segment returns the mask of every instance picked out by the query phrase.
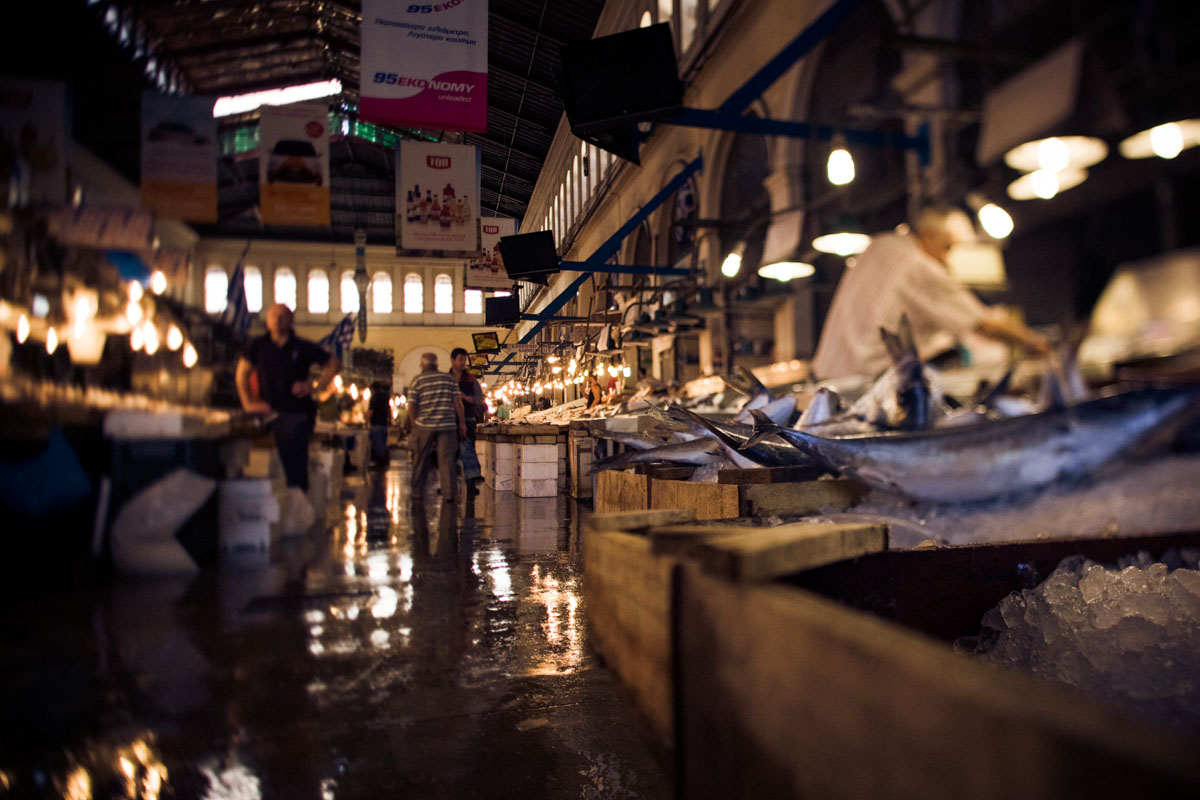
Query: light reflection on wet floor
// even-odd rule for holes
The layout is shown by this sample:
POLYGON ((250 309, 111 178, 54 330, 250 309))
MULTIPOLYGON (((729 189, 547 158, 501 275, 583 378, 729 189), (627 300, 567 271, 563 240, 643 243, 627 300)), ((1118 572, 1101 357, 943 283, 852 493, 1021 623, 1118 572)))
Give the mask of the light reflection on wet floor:
POLYGON ((566 497, 523 499, 489 491, 446 506, 432 489, 421 503, 410 502, 407 465, 347 479, 342 508, 332 513, 329 532, 281 540, 268 557, 217 564, 192 580, 116 581, 37 594, 4 627, 0 796, 278 798, 479 797, 666 797, 669 793, 663 755, 634 709, 586 647, 577 508, 566 497))

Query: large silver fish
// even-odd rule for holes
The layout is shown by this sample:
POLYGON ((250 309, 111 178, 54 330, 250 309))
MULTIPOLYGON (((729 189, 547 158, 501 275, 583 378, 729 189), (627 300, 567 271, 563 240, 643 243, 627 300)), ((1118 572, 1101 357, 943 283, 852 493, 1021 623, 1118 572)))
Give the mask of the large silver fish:
POLYGON ((639 463, 654 463, 665 462, 688 465, 705 465, 726 460, 722 445, 712 439, 704 438, 681 443, 669 444, 643 450, 632 450, 593 462, 592 472, 609 469, 621 469, 639 463))
POLYGON ((1043 487, 1057 480, 1088 475, 1118 455, 1154 437, 1171 432, 1186 419, 1196 416, 1200 387, 1157 388, 1149 387, 1112 394, 1073 406, 1020 417, 987 421, 972 425, 927 431, 896 432, 828 438, 771 425, 765 418, 759 418, 758 436, 771 427, 772 432, 831 467, 875 488, 919 500, 955 503, 981 500, 1043 487))
MULTIPOLYGON (((757 442, 747 443, 754 430, 751 426, 728 422, 718 422, 683 408, 671 407, 666 410, 654 409, 650 412, 658 418, 674 421, 685 421, 689 423, 693 432, 715 439, 729 449, 736 466, 744 468, 759 466, 773 467, 814 465, 814 458, 785 443, 770 440, 766 437, 757 442)), ((769 424, 775 425, 760 411, 769 424)))

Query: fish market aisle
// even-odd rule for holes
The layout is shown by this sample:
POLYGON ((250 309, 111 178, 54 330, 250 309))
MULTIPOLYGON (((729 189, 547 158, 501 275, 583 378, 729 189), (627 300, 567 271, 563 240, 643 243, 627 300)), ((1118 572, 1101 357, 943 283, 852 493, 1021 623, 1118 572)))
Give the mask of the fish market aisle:
POLYGON ((489 491, 444 508, 433 489, 422 502, 410 502, 408 465, 393 463, 389 470, 348 477, 340 514, 323 534, 284 540, 269 564, 221 563, 190 579, 97 582, 24 590, 14 596, 2 630, 0 780, 18 796, 72 796, 348 798, 668 797, 667 758, 632 705, 586 647, 577 507, 567 498, 522 499, 489 491))

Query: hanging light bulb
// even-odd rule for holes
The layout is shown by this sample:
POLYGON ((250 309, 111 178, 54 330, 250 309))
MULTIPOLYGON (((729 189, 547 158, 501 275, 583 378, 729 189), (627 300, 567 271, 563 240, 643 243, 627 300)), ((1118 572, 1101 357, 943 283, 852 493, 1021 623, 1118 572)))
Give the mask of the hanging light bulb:
POLYGON ((981 226, 988 235, 994 239, 1002 239, 1007 237, 1012 233, 1014 226, 1012 218, 1005 209, 994 203, 989 202, 979 208, 977 215, 981 226))
POLYGON ((551 372, 554 374, 558 374, 562 372, 562 367, 556 365, 551 368, 551 372))
POLYGON ((851 183, 855 177, 855 165, 851 154, 846 148, 845 138, 840 135, 835 135, 832 141, 832 149, 827 161, 827 177, 831 184, 838 185, 845 185, 851 183))
POLYGON ((736 276, 740 270, 746 246, 745 241, 739 241, 725 258, 721 266, 721 272, 725 277, 732 278, 736 276))
POLYGON ((151 276, 150 285, 151 291, 156 295, 161 295, 167 289, 167 279, 164 273, 160 270, 155 270, 151 276))
POLYGON ((178 350, 183 345, 183 336, 181 331, 176 324, 172 323, 168 328, 166 344, 169 350, 173 352, 178 350))
POLYGON ((1048 173, 1038 170, 1022 176, 1008 185, 1007 192, 1010 197, 1016 200, 1026 200, 1038 198, 1049 199, 1060 193, 1079 185, 1087 178, 1087 170, 1068 169, 1057 173, 1048 173))
POLYGON ((142 321, 144 313, 140 303, 132 300, 126 305, 125 316, 130 325, 136 327, 142 321))
POLYGON ((194 346, 189 342, 184 345, 182 357, 185 367, 190 369, 198 362, 198 355, 194 346))
POLYGON ((813 241, 813 248, 817 251, 844 257, 861 253, 870 245, 870 236, 862 233, 846 231, 841 231, 816 237, 813 241))
POLYGON ((149 355, 154 355, 157 351, 160 343, 157 330, 152 321, 148 320, 143 325, 144 332, 143 334, 145 351, 149 355))
POLYGON ((139 303, 144 294, 142 285, 137 281, 130 281, 127 288, 129 301, 132 303, 139 303))
POLYGON ((53 354, 57 348, 58 344, 58 336, 56 331, 52 326, 48 330, 46 341, 46 349, 48 354, 53 354))
POLYGON ((1046 169, 1040 169, 1031 173, 1031 182, 1033 191, 1036 196, 1043 199, 1051 199, 1058 193, 1059 187, 1058 172, 1046 169))
POLYGON ((344 383, 342 378, 340 374, 334 377, 333 381, 333 385, 337 393, 343 392, 344 388, 344 383))
POLYGON ((569 362, 567 371, 569 375, 573 375, 577 372, 578 366, 576 361, 573 357, 569 362))
POLYGON ((809 277, 815 274, 815 268, 811 263, 784 261, 762 266, 758 271, 759 276, 786 282, 795 279, 809 277))
POLYGON ((359 391, 357 386, 355 383, 351 383, 348 392, 352 399, 357 401, 359 397, 359 391))
POLYGON ((1119 150, 1125 158, 1133 159, 1155 157, 1170 159, 1174 158, 1184 150, 1200 144, 1200 119, 1184 119, 1158 125, 1135 134, 1122 141, 1119 145, 1119 150))
POLYGON ((1007 165, 1021 172, 1032 172, 1036 170, 1045 170, 1057 172, 1069 169, 1085 169, 1103 160, 1108 154, 1107 146, 1102 139, 1083 136, 1062 136, 1030 141, 1016 147, 1006 153, 1004 159, 1007 165))
POLYGON ((628 365, 623 368, 623 376, 627 378, 631 377, 631 369, 628 365))
POLYGON ((551 355, 546 358, 548 363, 553 364, 557 363, 559 361, 559 357, 556 355, 551 355))
POLYGON ((371 391, 369 387, 365 387, 362 392, 362 398, 364 402, 369 403, 371 395, 371 391))
POLYGON ((17 339, 19 344, 24 344, 28 338, 30 333, 30 324, 26 315, 23 312, 19 317, 17 327, 17 339))
POLYGON ((144 343, 144 333, 142 328, 140 325, 133 327, 130 333, 130 343, 131 349, 135 352, 142 350, 144 343))

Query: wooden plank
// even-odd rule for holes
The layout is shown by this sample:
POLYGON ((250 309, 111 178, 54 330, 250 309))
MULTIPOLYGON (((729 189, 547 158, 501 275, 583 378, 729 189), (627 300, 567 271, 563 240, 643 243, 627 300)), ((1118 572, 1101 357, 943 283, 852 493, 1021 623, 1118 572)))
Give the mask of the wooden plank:
POLYGON ((1013 671, 1002 671, 955 654, 949 645, 793 587, 726 582, 685 561, 677 571, 676 696, 678 700, 676 741, 678 796, 692 800, 754 798, 813 798, 916 797, 931 800, 1081 797, 1200 797, 1200 767, 1195 739, 1172 734, 1088 701, 1073 692, 1013 671))
POLYGON ((696 519, 695 509, 661 509, 657 510, 634 511, 592 514, 584 520, 584 525, 595 531, 634 531, 666 525, 688 522, 696 519))
POLYGON ((650 478, 650 486, 649 507, 655 509, 688 508, 696 509, 698 520, 735 518, 739 516, 739 495, 737 486, 711 483, 698 483, 650 478))
POLYGON ((655 478, 666 480, 687 481, 695 471, 696 466, 680 465, 650 464, 635 464, 634 471, 639 474, 643 474, 655 478))
POLYGON ((737 468, 723 469, 718 472, 718 483, 725 484, 759 484, 786 483, 804 481, 813 481, 826 472, 823 468, 812 466, 789 466, 787 467, 769 467, 741 469, 737 468))
POLYGON ((838 479, 816 480, 794 483, 741 485, 741 498, 745 501, 748 514, 758 516, 811 514, 826 508, 844 510, 857 504, 869 491, 869 487, 847 477, 838 479))
POLYGON ((697 548, 698 559, 709 572, 736 581, 760 581, 843 560, 887 550, 887 526, 880 523, 795 523, 769 528, 752 529, 739 536, 726 538, 697 548))
POLYGON ((644 476, 617 470, 605 470, 597 473, 594 494, 594 509, 596 513, 606 513, 645 510, 649 508, 649 479, 644 476))

